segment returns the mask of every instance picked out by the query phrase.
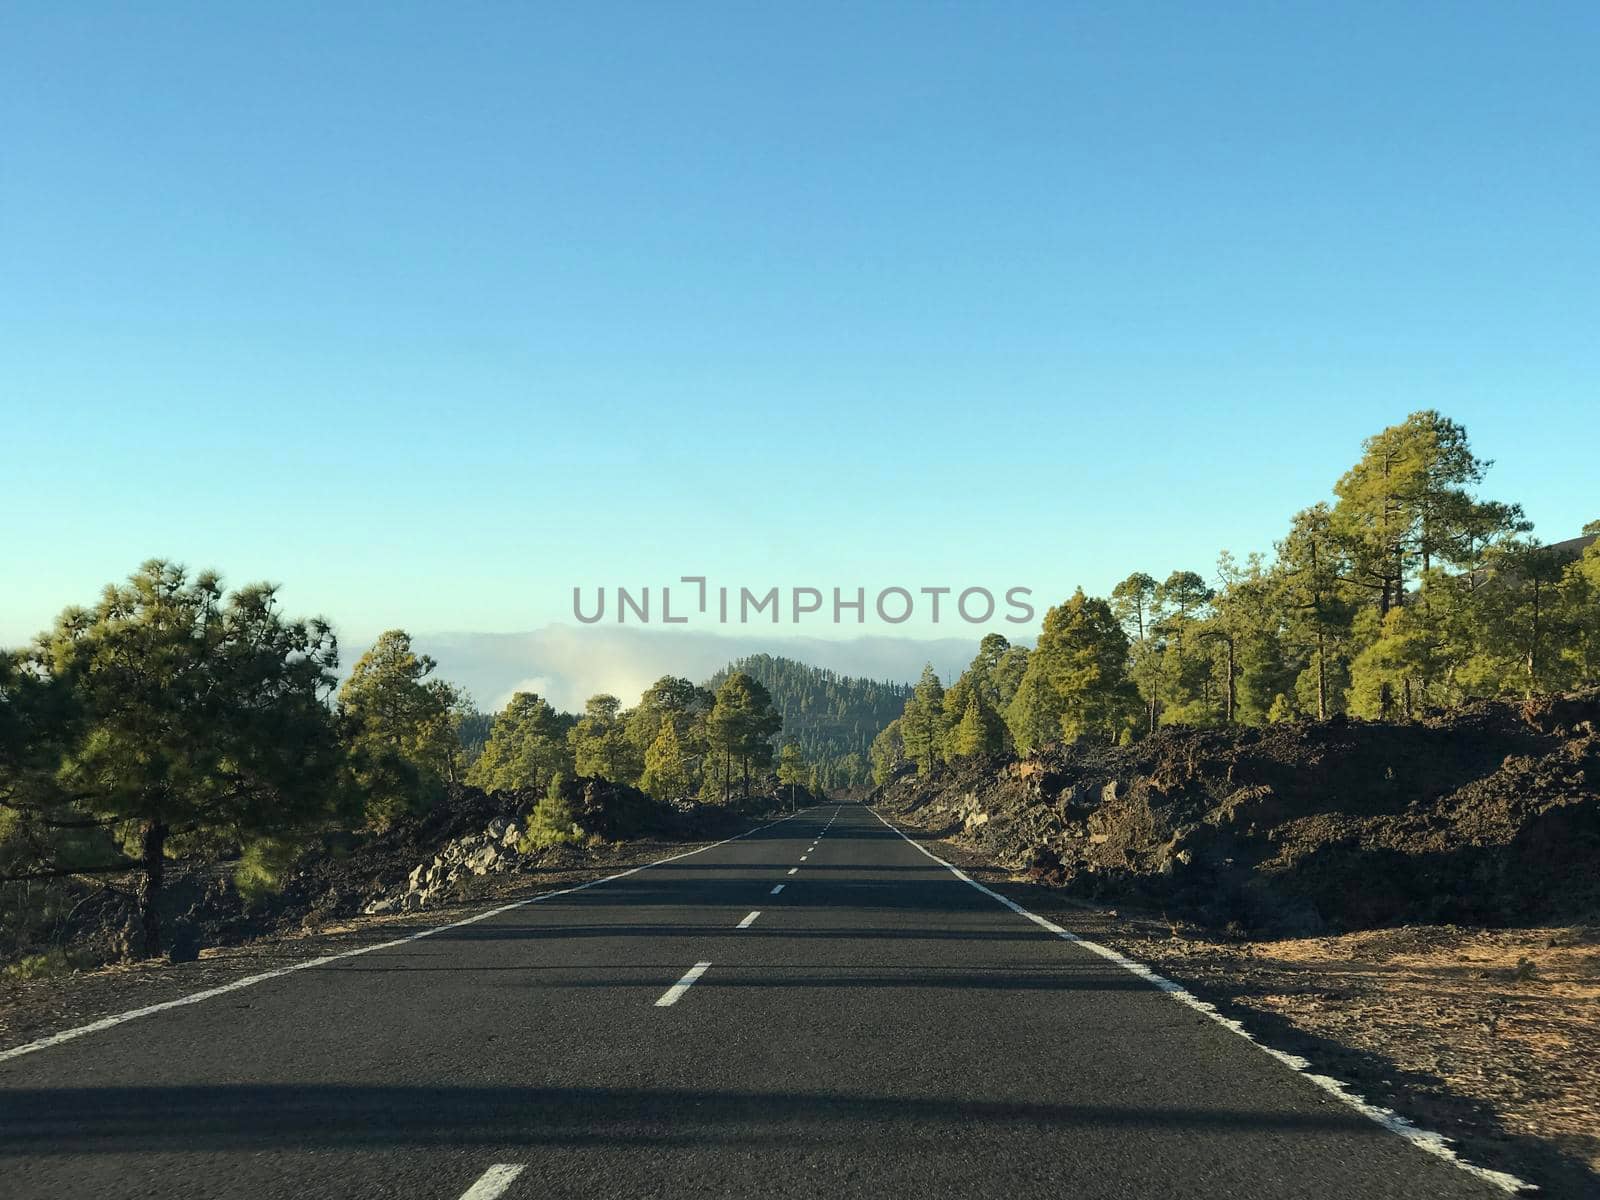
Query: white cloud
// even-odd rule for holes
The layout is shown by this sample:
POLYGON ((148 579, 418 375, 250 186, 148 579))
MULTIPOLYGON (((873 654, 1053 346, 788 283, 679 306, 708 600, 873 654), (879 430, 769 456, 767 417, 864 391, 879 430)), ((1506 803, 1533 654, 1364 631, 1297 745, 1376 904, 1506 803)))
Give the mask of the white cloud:
POLYGON ((498 711, 515 691, 535 691, 559 708, 579 712, 588 696, 604 691, 618 696, 625 706, 635 703, 646 687, 663 675, 673 674, 700 682, 736 658, 765 651, 850 675, 914 682, 927 661, 946 679, 964 667, 975 653, 981 633, 968 638, 929 639, 870 637, 842 640, 802 637, 729 636, 695 631, 656 631, 551 625, 530 632, 509 634, 447 633, 414 636, 414 646, 438 660, 438 676, 466 687, 485 711, 498 711))

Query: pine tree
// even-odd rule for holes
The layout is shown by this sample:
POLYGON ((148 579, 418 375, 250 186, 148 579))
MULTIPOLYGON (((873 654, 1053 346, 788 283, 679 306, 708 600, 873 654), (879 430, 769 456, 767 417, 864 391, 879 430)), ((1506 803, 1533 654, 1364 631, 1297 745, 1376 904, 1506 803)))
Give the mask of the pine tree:
POLYGON ((1283 612, 1284 641, 1299 648, 1304 667, 1297 682, 1297 693, 1303 686, 1315 697, 1311 706, 1322 721, 1334 712, 1347 670, 1347 648, 1355 608, 1347 598, 1343 580, 1349 564, 1334 533, 1331 509, 1324 503, 1297 513, 1288 536, 1277 544, 1277 560, 1272 577, 1283 612))
POLYGON ((1138 709, 1138 696, 1127 676, 1128 638, 1105 600, 1087 597, 1080 588, 1067 603, 1050 608, 1018 692, 1004 715, 1019 750, 1026 753, 1047 741, 1060 738, 1070 741, 1091 739, 1115 742, 1138 709))
MULTIPOLYGON (((973 696, 977 696, 983 710, 994 716, 1011 699, 1026 660, 1025 649, 1019 657, 1004 635, 990 633, 983 638, 977 654, 955 683, 945 692, 942 700, 945 734, 942 752, 947 759, 964 756, 956 747, 955 739, 973 696)), ((997 751, 1009 746, 1010 736, 1002 723, 996 722, 1001 743, 992 748, 997 751)))
POLYGON ((1261 555, 1252 553, 1242 566, 1226 550, 1219 556, 1217 577, 1221 586, 1211 602, 1211 617, 1200 626, 1200 638, 1213 648, 1213 667, 1222 700, 1220 716, 1224 723, 1259 724, 1276 696, 1293 687, 1296 670, 1288 660, 1282 643, 1283 615, 1279 590, 1261 555))
POLYGON ((1471 494, 1491 464, 1472 454, 1464 427, 1431 409, 1411 414, 1406 420, 1365 440, 1361 460, 1337 482, 1331 529, 1351 561, 1350 579, 1370 594, 1381 619, 1404 602, 1408 583, 1415 572, 1426 573, 1438 564, 1468 569, 1476 565, 1488 545, 1528 528, 1519 506, 1480 501, 1471 494))
POLYGON ((1558 649, 1564 678, 1574 687, 1600 687, 1600 521, 1585 525, 1584 533, 1594 537, 1577 559, 1567 565, 1563 573, 1557 598, 1567 639, 1558 649))
POLYGON ((504 710, 494 717, 483 751, 467 772, 467 782, 490 791, 528 789, 543 791, 557 772, 573 773, 575 767, 567 738, 575 722, 570 716, 558 712, 546 701, 535 693, 519 692, 514 694, 504 710))
POLYGON ((993 754, 1000 751, 1004 743, 1004 725, 977 690, 973 690, 968 698, 964 713, 955 728, 950 743, 952 757, 959 758, 993 754))
POLYGON ((645 691, 638 704, 622 717, 626 736, 636 760, 647 765, 647 753, 659 736, 663 725, 669 723, 673 725, 680 753, 690 780, 677 794, 685 794, 693 789, 695 777, 708 750, 706 739, 706 723, 715 701, 712 692, 681 677, 662 676, 645 691))
POLYGON ((1544 545, 1533 539, 1516 539, 1497 547, 1488 557, 1489 582, 1477 592, 1474 628, 1478 653, 1465 674, 1477 692, 1531 695, 1576 683, 1569 666, 1575 661, 1570 648, 1581 644, 1585 614, 1562 603, 1576 593, 1573 580, 1584 578, 1581 569, 1574 573, 1571 567, 1582 562, 1576 555, 1544 545))
POLYGON ((572 793, 574 786, 563 773, 558 772, 550 779, 545 796, 538 801, 530 811, 521 846, 524 851, 541 849, 554 845, 578 841, 583 834, 578 822, 577 804, 572 793))
POLYGON ((886 784, 907 760, 907 756, 901 732, 901 718, 895 718, 873 740, 869 753, 872 782, 879 787, 886 784))
POLYGON ((1168 719, 1180 723, 1205 724, 1212 716, 1212 671, 1209 659, 1197 651, 1201 623, 1214 593, 1197 572, 1184 570, 1173 571, 1155 590, 1154 602, 1163 612, 1158 626, 1163 645, 1156 677, 1162 705, 1169 710, 1168 719))
POLYGON ((628 738, 620 712, 620 701, 609 693, 591 696, 587 702, 584 716, 578 719, 568 736, 576 772, 580 776, 599 778, 618 783, 635 784, 643 769, 642 758, 628 738))
POLYGON ((708 731, 713 751, 721 753, 723 760, 723 799, 725 803, 734 761, 739 764, 743 780, 743 796, 749 797, 751 767, 764 768, 771 764, 773 753, 771 738, 781 729, 782 718, 774 711, 770 695, 762 684, 745 672, 736 671, 727 678, 717 690, 713 709, 708 724, 708 731))
POLYGON ((1114 587, 1111 599, 1112 610, 1130 639, 1130 675, 1145 703, 1147 733, 1157 728, 1163 685, 1162 662, 1165 644, 1158 638, 1163 611, 1158 599, 1158 585, 1152 576, 1144 572, 1134 572, 1114 587))
POLYGON ((947 722, 944 706, 944 689, 931 664, 926 664, 911 698, 907 700, 900 719, 900 730, 906 753, 917 765, 921 774, 932 775, 936 773, 943 754, 947 722))
MULTIPOLYGON (((95 609, 67 609, 26 659, 29 674, 48 691, 7 684, 8 703, 37 703, 51 726, 0 791, 10 812, 47 830, 109 833, 96 847, 65 846, 111 853, 105 860, 42 861, 11 878, 137 871, 144 953, 160 953, 160 906, 167 852, 231 846, 246 851, 258 841, 298 837, 333 819, 343 796, 344 757, 328 702, 338 658, 335 638, 324 620, 286 622, 277 610, 271 585, 247 586, 225 597, 217 575, 202 572, 191 580, 182 566, 151 560, 123 586, 109 586, 95 609), (40 745, 55 759, 47 773, 26 769, 40 745), (121 844, 138 848, 129 858, 114 849, 121 844)), ((8 718, 28 728, 26 712, 8 718)))
POLYGON ((778 783, 789 788, 789 801, 791 809, 797 807, 795 788, 806 784, 812 775, 812 769, 805 761, 797 743, 791 741, 785 743, 780 751, 778 759, 778 783))
MULTIPOLYGON (((739 659, 711 679, 707 685, 713 692, 734 671, 744 671, 766 687, 781 718, 784 735, 797 742, 805 756, 833 786, 849 787, 867 783, 869 750, 874 737, 899 714, 912 688, 906 684, 846 676, 790 659, 768 655, 755 655, 739 659)), ((715 795, 716 787, 704 792, 715 795)))
POLYGON ((688 794, 692 787, 690 774, 676 726, 672 720, 662 720, 658 734, 644 755, 644 771, 641 781, 641 789, 658 800, 674 799, 688 794))
POLYGON ((425 811, 442 795, 444 783, 451 777, 459 744, 453 723, 454 689, 428 678, 437 666, 431 657, 413 652, 410 635, 399 629, 384 632, 357 663, 339 693, 340 712, 345 720, 356 780, 367 797, 367 823, 382 828, 404 814, 425 811))

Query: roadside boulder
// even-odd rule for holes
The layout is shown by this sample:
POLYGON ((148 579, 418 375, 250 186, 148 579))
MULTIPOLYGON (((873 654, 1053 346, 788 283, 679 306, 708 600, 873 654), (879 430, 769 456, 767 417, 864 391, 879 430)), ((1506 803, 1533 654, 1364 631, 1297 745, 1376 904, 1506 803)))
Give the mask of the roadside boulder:
POLYGON ((200 955, 201 941, 199 930, 194 925, 185 923, 177 926, 172 931, 167 959, 173 963, 183 963, 197 961, 200 955))

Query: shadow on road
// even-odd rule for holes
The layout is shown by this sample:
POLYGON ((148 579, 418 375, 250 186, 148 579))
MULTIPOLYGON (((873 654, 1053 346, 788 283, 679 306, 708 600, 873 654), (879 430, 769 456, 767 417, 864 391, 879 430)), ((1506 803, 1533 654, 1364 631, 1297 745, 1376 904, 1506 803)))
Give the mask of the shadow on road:
POLYGON ((877 1143, 889 1126, 901 1137, 947 1140, 955 1130, 970 1138, 974 1127, 1069 1130, 1084 1136, 1103 1130, 1255 1135, 1264 1130, 1386 1136, 1374 1125, 1347 1109, 1316 1113, 1259 1112, 1246 1108, 1183 1108, 978 1101, 846 1094, 604 1088, 238 1085, 20 1089, 0 1092, 0 1156, 283 1148, 378 1148, 403 1145, 529 1144, 550 1146, 744 1144, 783 1142, 826 1125, 828 1138, 877 1143))

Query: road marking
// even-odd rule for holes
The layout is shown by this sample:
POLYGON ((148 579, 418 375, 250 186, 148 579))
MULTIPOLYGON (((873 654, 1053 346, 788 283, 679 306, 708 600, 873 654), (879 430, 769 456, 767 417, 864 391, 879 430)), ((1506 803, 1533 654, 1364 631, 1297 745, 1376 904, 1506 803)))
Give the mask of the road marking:
POLYGON ((1126 970, 1238 1036, 1303 1077, 1318 1088, 1413 1145, 1510 1194, 1533 1189, 1532 1185, 1511 1174, 1477 1166, 1459 1157, 1442 1134, 1420 1128, 1393 1110, 1371 1103, 1336 1078, 1311 1072, 1310 1060, 1282 1051, 1256 1040, 1240 1021, 1230 1018, 1177 983, 1113 949, 1084 938, 1047 919, 1029 911, 1011 899, 983 885, 915 841, 874 809, 875 816, 922 854, 942 866, 968 885, 1057 937, 1076 944, 1126 970))
POLYGON ((349 958, 397 947, 443 932, 467 926, 519 908, 619 880, 648 869, 698 854, 747 837, 793 818, 792 814, 727 839, 625 870, 603 878, 511 902, 453 922, 429 928, 388 941, 346 950, 244 977, 225 984, 181 997, 106 1017, 85 1025, 65 1030, 0 1052, 0 1062, 45 1049, 143 1017, 196 1003, 300 971, 323 966, 349 958))
POLYGON ((799 867, 794 867, 796 868, 791 868, 788 872, 789 875, 793 875, 797 873, 799 867))
POLYGON ((678 1000, 703 974, 712 965, 708 962, 701 962, 696 964, 675 984, 671 987, 655 1002, 655 1006, 662 1007, 674 1005, 678 1000))
POLYGON ((784 889, 785 885, 781 883, 772 888, 770 894, 775 895, 779 894, 784 889))
POLYGON ((501 1195, 506 1189, 525 1169, 524 1164, 496 1164, 489 1167, 462 1196, 459 1200, 493 1200, 501 1195))
POLYGON ((750 927, 760 915, 760 910, 753 910, 737 925, 737 929, 746 929, 750 927))
POLYGON ((808 856, 804 854, 800 856, 800 861, 803 862, 807 860, 808 856))

